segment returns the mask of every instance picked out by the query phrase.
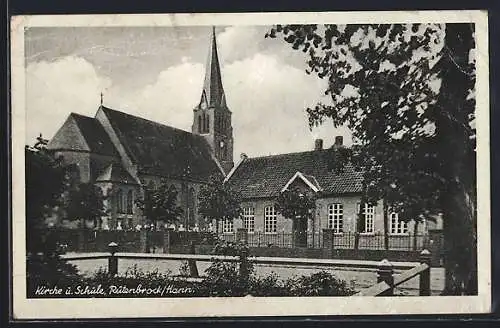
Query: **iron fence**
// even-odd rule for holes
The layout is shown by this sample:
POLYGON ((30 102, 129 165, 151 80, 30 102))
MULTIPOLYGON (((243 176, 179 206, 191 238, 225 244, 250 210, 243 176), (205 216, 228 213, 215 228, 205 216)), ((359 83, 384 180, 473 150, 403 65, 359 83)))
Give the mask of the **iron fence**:
MULTIPOLYGON (((403 234, 399 235, 389 234, 386 242, 386 237, 382 233, 368 234, 348 232, 342 233, 332 233, 331 238, 332 248, 337 249, 359 249, 382 250, 386 249, 391 250, 418 251, 428 247, 428 236, 424 234, 403 234)), ((271 233, 257 232, 253 233, 248 233, 246 238, 247 244, 251 247, 268 247, 291 248, 299 247, 306 248, 325 248, 325 232, 310 232, 304 233, 282 232, 271 233)), ((233 233, 220 234, 219 238, 228 241, 235 241, 238 239, 237 234, 233 233)))

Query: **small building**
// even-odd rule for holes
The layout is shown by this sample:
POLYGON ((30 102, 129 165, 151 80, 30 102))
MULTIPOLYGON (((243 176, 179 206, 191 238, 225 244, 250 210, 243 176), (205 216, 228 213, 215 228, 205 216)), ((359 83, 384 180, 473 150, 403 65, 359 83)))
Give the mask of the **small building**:
MULTIPOLYGON (((383 238, 373 238, 384 234, 383 200, 374 205, 366 204, 360 210, 363 173, 356 170, 351 164, 338 171, 331 165, 335 161, 332 149, 343 147, 343 138, 339 135, 331 149, 323 149, 323 140, 316 140, 314 149, 309 151, 251 158, 243 154, 238 162, 226 178, 227 183, 242 197, 243 219, 222 222, 219 231, 229 236, 239 228, 244 228, 249 235, 258 234, 261 239, 263 234, 265 243, 275 245, 290 244, 294 235, 302 236, 300 244, 311 246, 320 242, 324 230, 333 230, 338 247, 354 248, 354 232, 360 232, 359 242, 361 246, 376 242, 375 247, 383 247, 383 238), (316 199, 316 209, 309 219, 302 220, 302 224, 293 224, 293 220, 285 218, 278 213, 275 206, 276 199, 280 192, 292 188, 296 188, 305 193, 313 194, 316 199), (358 213, 361 213, 362 219, 358 221, 358 213)), ((424 221, 415 228, 415 221, 405 222, 400 219, 397 213, 388 213, 387 221, 389 238, 389 244, 394 243, 410 242, 410 238, 400 238, 407 236, 422 235, 430 228, 435 228, 437 223, 424 221)), ((424 242, 422 238, 415 243, 424 242)))

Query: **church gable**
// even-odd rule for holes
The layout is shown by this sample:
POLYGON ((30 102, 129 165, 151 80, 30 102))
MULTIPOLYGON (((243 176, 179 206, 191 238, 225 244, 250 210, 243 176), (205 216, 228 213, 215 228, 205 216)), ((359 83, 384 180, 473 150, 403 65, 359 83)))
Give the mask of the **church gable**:
POLYGON ((71 113, 65 122, 48 144, 46 148, 53 150, 60 150, 79 151, 90 152, 90 148, 85 139, 79 127, 75 118, 77 114, 71 113))
POLYGON ((118 153, 113 145, 104 129, 96 119, 74 113, 71 113, 66 121, 49 143, 47 148, 54 150, 76 151, 89 152, 96 154, 108 156, 117 157, 118 153))

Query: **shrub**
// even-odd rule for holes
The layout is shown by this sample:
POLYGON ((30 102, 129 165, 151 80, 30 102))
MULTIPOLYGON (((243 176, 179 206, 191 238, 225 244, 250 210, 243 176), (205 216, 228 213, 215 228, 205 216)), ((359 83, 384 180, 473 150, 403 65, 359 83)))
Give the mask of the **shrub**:
POLYGON ((249 253, 249 249, 247 245, 239 242, 230 242, 222 240, 218 240, 215 245, 212 251, 212 255, 239 256, 239 263, 223 261, 213 258, 210 265, 205 272, 206 278, 197 287, 197 291, 200 295, 213 296, 243 296, 247 295, 250 288, 250 282, 254 273, 254 268, 252 264, 248 259, 249 253))
POLYGON ((355 291, 350 287, 349 287, 345 281, 338 279, 331 273, 327 271, 321 271, 311 275, 288 279, 285 283, 285 288, 290 294, 290 296, 348 296, 354 294, 355 291))

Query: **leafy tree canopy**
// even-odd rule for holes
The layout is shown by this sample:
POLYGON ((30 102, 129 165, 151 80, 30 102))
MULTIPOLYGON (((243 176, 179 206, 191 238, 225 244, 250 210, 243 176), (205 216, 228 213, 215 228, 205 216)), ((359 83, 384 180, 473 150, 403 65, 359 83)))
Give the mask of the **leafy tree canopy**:
POLYGON ((84 221, 88 220, 92 220, 94 221, 107 214, 107 212, 104 208, 104 204, 105 196, 100 188, 91 183, 78 183, 71 188, 67 194, 67 205, 66 210, 68 219, 81 219, 84 227, 85 227, 84 221))
POLYGON ((217 223, 222 220, 232 220, 240 217, 242 211, 239 203, 240 199, 239 195, 227 184, 225 184, 223 178, 217 175, 215 175, 210 177, 209 182, 201 187, 198 198, 199 198, 199 213, 210 220, 216 220, 217 223))
POLYGON ((444 149, 439 141, 437 128, 442 116, 447 116, 449 120, 458 121, 467 137, 463 146, 470 150, 469 155, 474 156, 475 139, 474 120, 474 64, 467 61, 460 64, 467 77, 465 85, 467 90, 462 97, 468 96, 467 104, 459 114, 444 110, 438 103, 438 96, 441 84, 441 79, 438 61, 444 56, 450 55, 445 45, 445 26, 432 24, 406 24, 374 25, 284 25, 277 25, 266 35, 273 38, 280 34, 293 48, 307 53, 308 74, 315 74, 326 81, 326 100, 307 110, 311 127, 322 124, 325 119, 331 119, 336 127, 345 125, 350 129, 355 144, 348 159, 362 167, 365 173, 364 185, 366 198, 372 201, 383 199, 399 212, 403 219, 410 219, 421 214, 435 213, 443 210, 439 200, 443 192, 447 190, 446 162, 455 156, 452 149, 444 149))
POLYGON ((174 185, 169 185, 165 179, 162 179, 157 188, 145 188, 144 197, 136 201, 137 205, 143 212, 144 217, 151 222, 155 222, 162 221, 166 223, 173 223, 178 221, 184 210, 178 205, 178 192, 174 185))
POLYGON ((348 158, 364 171, 363 200, 371 202, 382 199, 405 220, 440 213, 444 214, 446 293, 460 293, 464 288, 472 294, 477 287, 476 267, 475 206, 476 139, 475 120, 475 89, 476 75, 474 53, 474 24, 354 24, 349 25, 278 25, 273 27, 266 36, 274 38, 279 35, 295 49, 306 53, 309 74, 314 74, 325 81, 325 100, 308 109, 309 125, 313 127, 321 124, 327 119, 332 120, 336 127, 345 126, 350 129, 355 146, 350 149, 348 158))
POLYGON ((298 218, 305 219, 312 217, 316 205, 314 196, 307 193, 302 192, 299 188, 294 188, 292 189, 287 189, 280 193, 276 199, 275 207, 278 212, 286 218, 290 219, 294 219, 298 218))

